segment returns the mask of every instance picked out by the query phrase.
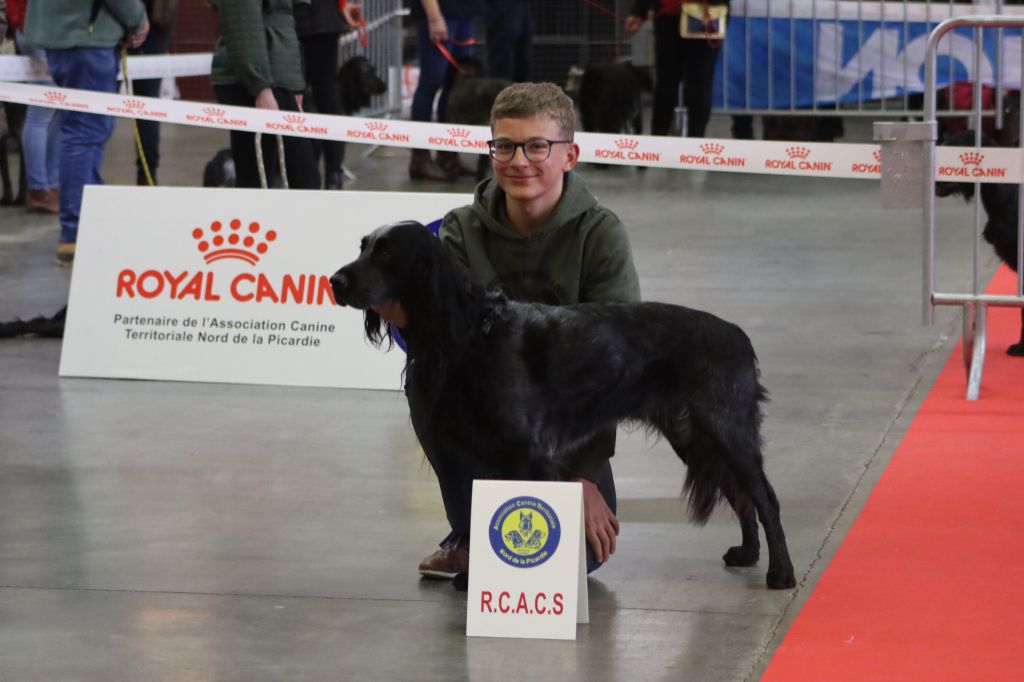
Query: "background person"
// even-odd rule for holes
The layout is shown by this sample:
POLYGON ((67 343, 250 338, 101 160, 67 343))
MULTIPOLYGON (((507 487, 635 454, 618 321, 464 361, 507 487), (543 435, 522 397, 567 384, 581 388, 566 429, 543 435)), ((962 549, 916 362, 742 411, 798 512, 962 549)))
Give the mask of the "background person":
MULTIPOLYGON (((160 55, 169 53, 171 38, 178 12, 178 0, 143 0, 150 23, 150 30, 144 42, 130 52, 139 55, 160 55)), ((160 160, 159 148, 160 140, 160 123, 149 119, 137 119, 136 123, 144 155, 154 184, 157 184, 157 172, 160 160)), ((159 97, 162 78, 132 80, 132 92, 137 95, 148 97, 159 97)), ((149 184, 140 158, 136 149, 136 183, 141 186, 149 184)))
MULTIPOLYGON (((25 36, 29 44, 45 50, 49 69, 57 86, 112 93, 116 91, 119 60, 118 46, 138 47, 147 37, 149 26, 144 5, 138 0, 105 0, 96 4, 79 0, 32 0, 26 9, 25 36)), ((69 266, 73 263, 84 185, 104 183, 101 174, 105 146, 114 129, 115 118, 108 116, 69 110, 60 115, 60 200, 59 219, 61 228, 57 252, 58 264, 69 266)))

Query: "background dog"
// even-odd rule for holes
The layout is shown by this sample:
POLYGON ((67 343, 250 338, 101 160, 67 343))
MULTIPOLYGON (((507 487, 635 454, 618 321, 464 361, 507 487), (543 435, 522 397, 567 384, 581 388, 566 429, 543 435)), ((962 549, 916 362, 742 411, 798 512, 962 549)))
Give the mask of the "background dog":
POLYGON ((10 102, 4 102, 0 111, 0 183, 2 183, 2 194, 0 194, 0 205, 4 206, 13 205, 24 205, 26 201, 27 186, 21 136, 27 110, 26 105, 10 102), (18 190, 14 190, 14 180, 9 159, 9 154, 13 150, 18 166, 18 190))
POLYGON ((434 466, 468 466, 478 478, 552 479, 569 468, 564 455, 623 420, 644 424, 662 434, 687 466, 685 486, 692 520, 704 524, 719 501, 728 500, 740 520, 743 544, 729 549, 722 558, 730 566, 752 566, 759 558, 758 517, 764 527, 769 551, 768 587, 793 588, 796 583, 779 515, 779 503, 762 467, 759 405, 765 398, 751 341, 740 328, 705 312, 659 303, 584 304, 558 307, 509 301, 501 292, 471 285, 468 271, 420 223, 406 222, 381 227, 363 239, 359 258, 338 270, 330 279, 336 302, 364 310, 366 337, 378 346, 390 337, 390 327, 371 309, 397 300, 408 318, 401 332, 407 346, 406 389, 413 426, 427 456, 434 466))
POLYGON ((578 95, 581 125, 587 132, 643 134, 642 114, 642 98, 644 93, 651 93, 653 85, 649 68, 632 65, 631 61, 588 65, 580 77, 578 95))
MULTIPOLYGON (((1017 267, 1018 234, 1017 230, 1019 185, 1007 184, 981 183, 981 202, 988 218, 983 231, 983 238, 994 247, 996 254, 1007 266, 1016 271, 1017 267)), ((969 182, 937 182, 935 186, 936 195, 942 197, 954 195, 962 196, 968 202, 974 197, 974 184, 969 182)), ((942 144, 946 146, 975 147, 975 132, 971 130, 964 130, 949 136, 942 144)), ((1024 356, 1024 308, 1021 308, 1021 331, 1020 340, 1006 349, 1008 354, 1014 356, 1024 356)), ((998 146, 993 139, 984 136, 982 146, 991 147, 998 146)))
MULTIPOLYGON (((496 97, 503 89, 512 84, 509 80, 488 76, 481 62, 474 58, 463 58, 459 63, 459 69, 450 68, 446 77, 448 83, 445 122, 466 125, 489 126, 491 110, 496 97)), ((476 172, 476 180, 483 180, 491 170, 489 155, 483 154, 478 156, 476 172)))

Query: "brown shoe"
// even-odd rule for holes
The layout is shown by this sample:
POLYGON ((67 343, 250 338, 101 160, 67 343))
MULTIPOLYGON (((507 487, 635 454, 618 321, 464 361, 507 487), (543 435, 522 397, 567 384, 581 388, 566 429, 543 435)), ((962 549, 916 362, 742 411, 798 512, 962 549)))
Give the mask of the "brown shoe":
POLYGON ((57 248, 56 257, 57 265, 64 267, 71 267, 73 264, 76 244, 72 242, 68 243, 59 243, 57 248))
POLYGON ((424 559, 420 564, 418 568, 420 574, 425 577, 437 579, 452 579, 461 573, 466 573, 469 568, 469 538, 461 538, 448 545, 443 547, 424 559))
POLYGON ((413 149, 409 167, 409 173, 410 179, 417 180, 429 180, 449 182, 454 179, 432 159, 429 150, 417 149, 413 149))
POLYGON ((27 194, 26 205, 27 212, 39 212, 57 214, 59 211, 59 203, 50 189, 43 189, 37 190, 29 189, 27 194))
POLYGON ((462 177, 475 176, 477 172, 465 166, 461 163, 458 152, 444 151, 437 152, 437 165, 449 175, 454 178, 462 177))

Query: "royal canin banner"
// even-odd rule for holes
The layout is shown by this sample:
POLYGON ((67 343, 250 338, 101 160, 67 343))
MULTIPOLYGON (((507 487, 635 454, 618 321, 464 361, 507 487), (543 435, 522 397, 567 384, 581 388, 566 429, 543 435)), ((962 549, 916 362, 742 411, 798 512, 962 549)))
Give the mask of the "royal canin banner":
MULTIPOLYGON (((391 146, 485 153, 491 133, 487 127, 309 114, 120 95, 7 82, 0 82, 0 100, 170 123, 391 146)), ((867 144, 805 143, 605 134, 580 132, 575 135, 584 162, 697 170, 879 180, 881 175, 879 145, 867 144)), ((963 148, 937 148, 937 177, 952 181, 1016 183, 1022 181, 1020 149, 975 149, 965 158, 963 148)))
POLYGON ((358 255, 360 238, 383 223, 413 219, 427 224, 473 199, 470 195, 379 192, 336 192, 86 186, 60 365, 60 376, 220 382, 400 390, 404 354, 397 346, 387 353, 370 346, 364 339, 362 312, 334 305, 328 277, 358 255))

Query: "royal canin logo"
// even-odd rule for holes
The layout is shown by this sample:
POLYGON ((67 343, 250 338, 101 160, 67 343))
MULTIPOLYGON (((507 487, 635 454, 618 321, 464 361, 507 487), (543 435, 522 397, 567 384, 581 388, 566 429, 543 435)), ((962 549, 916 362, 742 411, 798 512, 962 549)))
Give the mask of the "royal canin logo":
POLYGON ((607 159, 612 159, 647 162, 653 161, 657 162, 661 160, 661 152, 653 152, 637 151, 639 144, 639 140, 632 138, 619 138, 612 141, 617 149, 597 148, 593 151, 597 158, 602 160, 607 159))
POLYGON ((261 225, 253 220, 243 231, 241 221, 237 218, 230 221, 228 230, 223 229, 223 223, 216 219, 209 224, 209 236, 200 226, 193 229, 192 236, 196 240, 198 251, 203 254, 204 259, 207 264, 224 259, 238 259, 253 265, 259 261, 261 255, 267 253, 268 245, 276 240, 278 234, 273 230, 268 230, 261 235, 261 225))
MULTIPOLYGON (((260 302, 307 305, 335 305, 328 275, 310 273, 269 276, 263 272, 244 271, 188 270, 156 268, 138 269, 128 267, 117 273, 116 297, 123 298, 218 301, 224 297, 241 303, 260 302), (224 276, 229 282, 223 287, 224 276)), ((254 267, 280 237, 277 230, 264 228, 258 220, 245 221, 234 218, 228 221, 212 220, 205 227, 194 227, 190 234, 196 249, 207 265, 222 261, 238 261, 254 267)))
POLYGON ((248 119, 226 117, 226 109, 215 106, 205 106, 201 108, 202 115, 189 113, 185 114, 186 121, 197 123, 203 123, 246 128, 250 125, 248 119))
MULTIPOLYGON (((487 141, 470 139, 471 130, 460 127, 450 127, 446 129, 447 135, 429 135, 427 139, 429 145, 444 148, 451 148, 461 150, 487 150, 487 141)), ((365 124, 369 127, 375 125, 375 121, 365 124)), ((387 124, 376 123, 378 126, 387 124)))
POLYGON ((881 151, 876 149, 871 153, 874 160, 874 163, 855 162, 851 164, 851 172, 860 175, 877 175, 881 173, 881 166, 880 162, 881 158, 881 151))
POLYGON ((133 110, 142 110, 145 106, 145 102, 135 99, 130 99, 126 98, 122 100, 122 102, 125 108, 133 110))
POLYGON ((226 113, 225 109, 218 107, 208 106, 202 108, 203 113, 208 116, 216 118, 224 117, 226 113))
POLYGON ((29 97, 27 101, 31 104, 36 104, 64 109, 88 110, 90 108, 88 104, 69 100, 66 94, 62 92, 54 90, 46 90, 43 94, 43 98, 29 97))
POLYGON ((122 98, 120 107, 107 106, 107 111, 112 113, 125 114, 141 118, 149 118, 166 119, 169 115, 164 111, 146 109, 146 103, 142 100, 131 98, 122 98))
POLYGON ((288 123, 297 125, 305 123, 307 117, 297 114, 284 114, 283 119, 288 123))
POLYGON ((619 149, 630 150, 634 150, 639 146, 639 141, 634 139, 628 138, 615 139, 614 143, 619 149))
POLYGON ((941 178, 950 177, 975 178, 1006 178, 1009 170, 1005 167, 981 167, 985 159, 985 154, 979 151, 967 151, 959 154, 960 165, 948 166, 937 166, 937 176, 941 178))
POLYGON ((372 121, 364 123, 364 127, 370 131, 379 132, 383 132, 388 130, 389 124, 383 122, 375 121, 372 121))
POLYGON ((799 145, 784 148, 787 159, 771 158, 765 160, 765 168, 773 170, 808 171, 819 171, 832 172, 833 161, 808 161, 811 152, 809 148, 799 145))
POLYGON ((729 167, 742 168, 746 166, 747 158, 740 156, 729 156, 725 154, 726 146, 720 143, 708 142, 699 144, 700 154, 683 152, 679 158, 679 163, 689 166, 706 167, 729 167))
POLYGON ((984 159, 984 154, 977 152, 966 152, 959 155, 962 164, 966 166, 969 165, 980 166, 984 159))
MULTIPOLYGON (((408 143, 412 142, 410 133, 402 133, 390 132, 388 123, 381 121, 368 121, 363 123, 363 128, 350 128, 345 131, 346 136, 351 140, 356 141, 385 142, 393 142, 408 143)), ((432 138, 430 139, 448 139, 450 138, 432 138)), ((432 144, 439 144, 433 141, 432 144)))
POLYGON ((269 121, 266 124, 267 129, 275 132, 308 133, 306 134, 326 135, 328 131, 325 126, 306 125, 307 117, 303 115, 295 113, 286 113, 282 115, 283 123, 279 122, 269 121))

